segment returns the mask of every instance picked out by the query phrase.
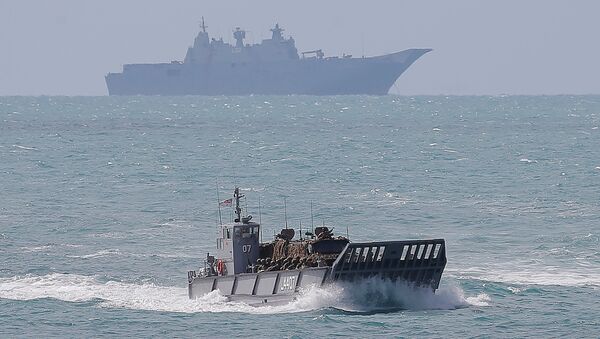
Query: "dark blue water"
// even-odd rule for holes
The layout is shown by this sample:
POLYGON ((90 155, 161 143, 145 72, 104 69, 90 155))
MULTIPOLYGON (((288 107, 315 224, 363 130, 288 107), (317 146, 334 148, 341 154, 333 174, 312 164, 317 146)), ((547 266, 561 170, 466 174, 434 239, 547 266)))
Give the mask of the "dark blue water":
MULTIPOLYGON (((600 325, 600 96, 419 97, 256 97, 0 97, 0 336, 195 336, 218 337, 271 335, 276 337, 381 336, 599 337, 600 325), (245 191, 248 211, 256 216, 259 197, 265 240, 284 224, 283 197, 287 197, 288 224, 310 226, 310 200, 314 205, 314 223, 329 225, 356 241, 444 237, 447 242, 449 263, 437 294, 411 290, 382 281, 309 290, 294 304, 256 309, 243 304, 227 303, 216 293, 194 301, 187 300, 187 270, 197 267, 207 251, 213 251, 216 221, 216 185, 223 200, 237 184, 245 191)), ((223 209, 227 221, 232 212, 223 209)))

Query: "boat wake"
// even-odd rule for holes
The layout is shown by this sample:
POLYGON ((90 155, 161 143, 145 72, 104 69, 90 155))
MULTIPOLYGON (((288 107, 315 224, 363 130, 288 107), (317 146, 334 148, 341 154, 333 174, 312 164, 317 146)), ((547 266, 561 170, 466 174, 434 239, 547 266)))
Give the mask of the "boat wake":
POLYGON ((489 296, 482 294, 475 296, 467 297, 462 289, 455 285, 443 286, 435 292, 428 288, 417 288, 410 286, 403 282, 394 282, 377 278, 373 278, 352 283, 338 283, 330 288, 341 289, 337 301, 341 309, 353 311, 368 312, 383 309, 424 310, 446 310, 462 308, 470 306, 489 306, 489 296))
POLYGON ((488 306, 490 299, 488 295, 484 294, 469 297, 465 296, 464 291, 457 286, 443 286, 435 292, 428 288, 416 288, 401 282, 394 282, 377 278, 372 278, 355 282, 339 282, 319 288, 314 288, 304 292, 292 305, 304 310, 331 308, 347 312, 358 313, 367 313, 406 310, 449 310, 473 306, 488 306))
POLYGON ((349 283, 335 284, 320 288, 314 287, 303 291, 296 300, 284 305, 255 307, 241 302, 228 302, 227 298, 214 291, 195 300, 188 300, 187 288, 128 283, 115 281, 102 282, 93 276, 54 273, 42 276, 26 276, 0 279, 0 298, 15 300, 53 299, 69 302, 86 302, 95 301, 99 307, 120 308, 169 312, 195 313, 208 312, 237 312, 259 314, 291 313, 313 311, 323 309, 335 309, 348 312, 374 312, 390 310, 411 310, 454 309, 472 306, 487 306, 490 298, 484 294, 467 298, 459 287, 453 286, 442 287, 434 294, 430 289, 417 289, 398 283, 377 279, 366 280, 359 283, 349 283))

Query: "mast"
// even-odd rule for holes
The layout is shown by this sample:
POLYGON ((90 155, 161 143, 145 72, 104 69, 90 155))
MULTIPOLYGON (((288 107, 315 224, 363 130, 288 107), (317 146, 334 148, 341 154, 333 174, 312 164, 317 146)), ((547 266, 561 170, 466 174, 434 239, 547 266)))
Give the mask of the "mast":
POLYGON ((284 29, 280 28, 279 24, 277 23, 273 29, 269 29, 272 33, 272 40, 276 41, 280 41, 283 40, 282 31, 283 33, 284 29))
POLYGON ((235 205, 236 203, 235 212, 237 216, 237 218, 233 221, 235 222, 239 222, 241 221, 241 217, 240 198, 243 196, 240 196, 238 187, 236 187, 234 191, 235 205))
POLYGON ((261 213, 261 201, 260 196, 259 194, 258 205, 259 217, 259 221, 260 229, 259 227, 260 235, 260 241, 262 244, 262 235, 263 231, 262 230, 261 213))
POLYGON ((200 27, 201 27, 203 32, 206 33, 206 28, 209 26, 206 26, 204 21, 204 17, 202 15, 202 19, 200 27))
POLYGON ((243 48, 244 46, 243 40, 245 39, 245 31, 240 29, 240 27, 236 27, 236 29, 233 33, 234 38, 236 41, 236 48, 243 48))

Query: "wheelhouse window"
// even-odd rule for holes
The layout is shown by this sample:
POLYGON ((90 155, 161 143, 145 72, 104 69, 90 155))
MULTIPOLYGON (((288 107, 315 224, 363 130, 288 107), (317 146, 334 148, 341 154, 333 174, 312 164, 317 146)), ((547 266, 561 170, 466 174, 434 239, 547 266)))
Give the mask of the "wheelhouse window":
POLYGON ((245 238, 250 238, 252 236, 253 232, 253 227, 248 227, 250 226, 242 228, 242 237, 245 238))

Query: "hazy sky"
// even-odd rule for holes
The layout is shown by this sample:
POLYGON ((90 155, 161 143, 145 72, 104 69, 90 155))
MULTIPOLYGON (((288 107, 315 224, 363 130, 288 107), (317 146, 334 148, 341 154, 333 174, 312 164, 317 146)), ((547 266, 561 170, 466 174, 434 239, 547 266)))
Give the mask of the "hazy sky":
POLYGON ((237 25, 247 30, 248 42, 257 42, 269 36, 269 29, 278 21, 286 30, 283 34, 294 36, 299 51, 322 48, 327 55, 351 54, 355 56, 384 54, 409 48, 434 48, 432 52, 421 58, 403 75, 392 89, 393 94, 600 94, 600 1, 505 0, 501 1, 466 0, 442 1, 351 1, 347 0, 305 1, 202 1, 106 0, 98 1, 66 0, 0 0, 0 95, 107 95, 104 74, 121 71, 122 63, 149 63, 182 60, 188 47, 197 33, 200 18, 204 15, 210 36, 232 41, 231 32, 237 25))

